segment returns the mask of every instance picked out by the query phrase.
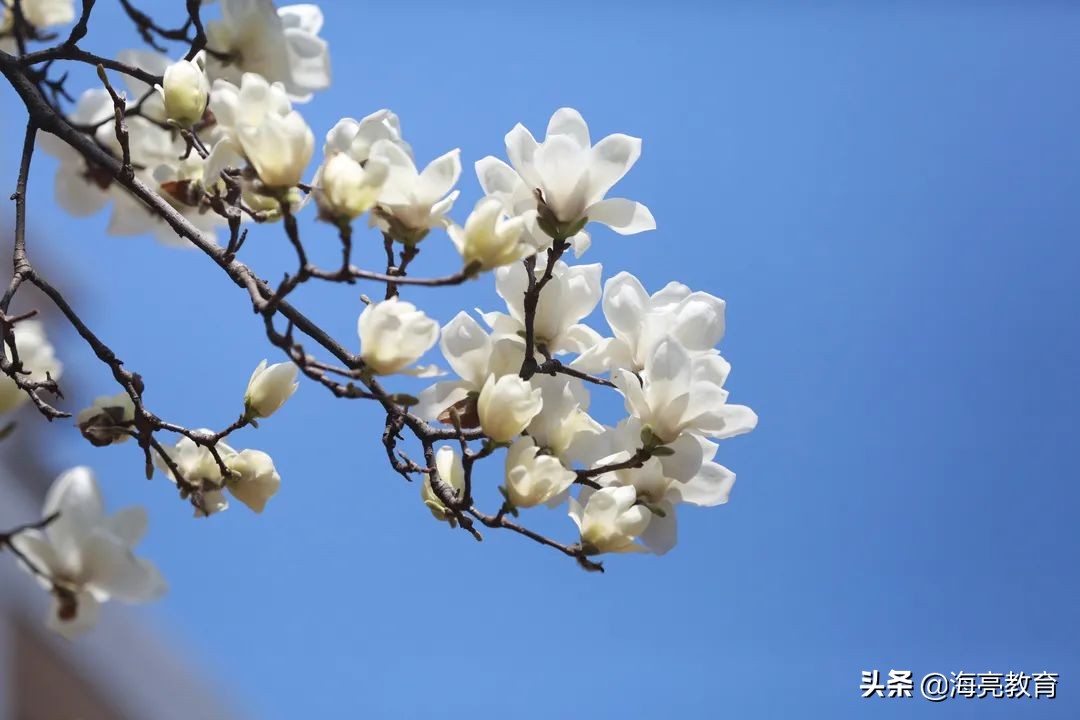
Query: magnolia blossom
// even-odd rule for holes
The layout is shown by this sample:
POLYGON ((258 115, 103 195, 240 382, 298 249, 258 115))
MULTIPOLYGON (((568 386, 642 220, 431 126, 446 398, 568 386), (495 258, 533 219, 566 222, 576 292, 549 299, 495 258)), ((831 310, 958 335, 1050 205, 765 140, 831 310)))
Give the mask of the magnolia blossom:
POLYGON ((158 569, 148 561, 134 556, 133 549, 146 533, 148 516, 142 507, 131 507, 106 517, 100 491, 91 470, 85 467, 76 467, 60 475, 49 490, 43 508, 43 517, 56 516, 43 531, 29 530, 16 534, 11 541, 29 563, 28 571, 40 571, 44 576, 36 576, 43 586, 53 593, 53 606, 47 621, 48 627, 70 640, 93 627, 97 620, 99 604, 111 599, 129 603, 140 603, 156 600, 165 594, 167 586, 158 569))
POLYGON ((316 200, 322 217, 336 222, 349 221, 366 212, 375 205, 388 174, 388 166, 374 159, 362 165, 345 152, 329 156, 318 172, 314 183, 316 200))
POLYGON ((452 207, 460 192, 453 189, 461 173, 460 150, 452 150, 429 163, 422 172, 418 172, 411 156, 398 142, 390 139, 383 139, 375 142, 371 148, 371 159, 377 159, 388 167, 388 174, 378 199, 379 213, 372 216, 372 222, 402 242, 417 242, 433 227, 443 224, 445 215, 452 207))
POLYGON ((756 427, 758 417, 749 407, 727 403, 728 392, 722 388, 730 367, 719 355, 704 355, 694 358, 675 338, 667 337, 660 341, 646 358, 640 378, 631 371, 621 369, 613 372, 612 379, 624 396, 627 411, 639 419, 664 443, 674 441, 683 431, 694 431, 719 440, 750 431, 756 427))
POLYGON ((725 328, 725 302, 705 292, 693 292, 684 284, 672 282, 650 297, 636 277, 626 272, 621 272, 605 283, 602 304, 604 315, 614 335, 588 349, 572 363, 574 367, 589 372, 600 372, 617 368, 641 372, 646 360, 659 341, 668 336, 674 337, 691 355, 714 354, 713 348, 722 340, 725 328))
POLYGON ((501 202, 493 198, 483 198, 477 204, 463 228, 452 224, 448 229, 449 236, 463 258, 466 267, 476 263, 480 269, 488 270, 513 263, 534 252, 533 248, 520 242, 524 227, 524 220, 520 218, 506 218, 501 202))
POLYGON ((437 369, 430 367, 409 368, 436 343, 439 333, 439 325, 410 303, 393 297, 381 302, 369 304, 359 316, 358 329, 361 345, 360 355, 367 368, 377 375, 386 375, 402 373, 426 376, 437 373, 437 369))
POLYGON ((442 330, 439 343, 443 355, 453 371, 459 376, 458 380, 440 381, 422 391, 418 396, 419 402, 413 410, 424 418, 435 419, 449 407, 460 404, 471 396, 476 397, 490 376, 499 377, 505 374, 516 374, 520 369, 524 353, 523 341, 515 336, 492 337, 467 312, 459 312, 442 330))
POLYGON ((566 491, 576 478, 576 474, 564 467, 557 457, 540 453, 540 449, 532 438, 527 436, 517 439, 507 452, 505 467, 507 500, 515 507, 524 508, 532 507, 546 502, 566 491))
MULTIPOLYGON (((218 464, 209 449, 187 437, 182 437, 173 448, 166 451, 168 458, 178 469, 183 480, 188 486, 198 489, 202 496, 201 507, 194 512, 197 517, 212 515, 227 509, 229 504, 224 492, 226 481, 218 464)), ((177 479, 165 458, 159 455, 155 459, 156 464, 172 482, 177 483, 177 479)), ((235 449, 220 441, 215 447, 224 461, 228 463, 228 458, 236 454, 235 449)))
POLYGON ((189 127, 202 119, 209 100, 210 84, 200 63, 195 61, 181 60, 170 65, 164 72, 163 84, 155 87, 163 100, 166 117, 184 127, 189 127))
MULTIPOLYGON (((449 446, 441 446, 437 452, 435 458, 436 467, 440 479, 456 492, 464 492, 464 470, 461 457, 449 446)), ((453 523, 451 513, 436 493, 432 486, 430 476, 426 475, 421 487, 421 498, 436 519, 453 523)))
POLYGON ((488 437, 499 443, 506 443, 522 432, 543 407, 542 395, 539 388, 533 388, 528 382, 513 374, 508 374, 497 378, 493 375, 488 377, 479 394, 477 402, 477 413, 480 426, 488 437))
POLYGON ((224 79, 236 84, 244 72, 257 73, 271 82, 279 82, 292 99, 298 102, 309 101, 314 92, 324 89, 330 85, 330 63, 327 43, 318 36, 323 24, 323 13, 315 4, 301 4, 276 8, 272 0, 221 0, 222 19, 206 23, 208 55, 207 71, 212 79, 224 79))
MULTIPOLYGON (((567 266, 563 261, 557 261, 550 281, 545 285, 536 308, 534 326, 535 342, 552 354, 562 354, 568 352, 583 352, 603 339, 596 331, 579 322, 593 311, 601 296, 601 264, 567 266)), ((524 295, 528 285, 528 278, 525 268, 520 263, 495 270, 496 290, 506 303, 508 314, 497 312, 483 314, 484 319, 497 334, 514 336, 525 331, 524 295)), ((543 274, 545 262, 539 262, 535 272, 538 278, 543 274)))
POLYGON ((639 552, 646 550, 634 540, 646 530, 653 516, 647 508, 635 504, 637 497, 632 485, 595 490, 587 489, 583 491, 580 500, 569 497, 569 515, 580 531, 582 544, 587 554, 639 552))
POLYGON ((211 93, 210 108, 226 135, 214 146, 206 165, 204 182, 208 187, 216 183, 221 170, 243 155, 266 187, 279 189, 290 188, 299 183, 314 151, 314 135, 300 114, 292 107, 282 83, 268 83, 266 79, 253 73, 244 73, 239 87, 223 80, 215 80, 211 93))
POLYGON ((231 473, 227 481, 227 487, 231 495, 258 514, 262 513, 269 499, 275 495, 280 487, 281 479, 270 456, 266 453, 258 450, 246 449, 226 457, 226 464, 231 473))
MULTIPOLYGON (((29 381, 36 382, 45 381, 48 377, 59 379, 62 372, 62 365, 55 355, 54 347, 47 340, 43 324, 35 319, 19 321, 12 329, 22 369, 30 373, 21 377, 29 381)), ((0 374, 0 413, 8 412, 20 407, 29 398, 7 374, 0 374)), ((3 343, 3 355, 9 362, 13 359, 7 344, 3 343)))
POLYGON ((282 406, 295 392, 300 385, 296 382, 297 366, 291 362, 279 363, 269 366, 264 358, 256 368, 249 380, 244 400, 246 416, 250 418, 268 418, 282 406))
MULTIPOLYGON (((229 472, 225 474, 209 449, 187 437, 182 437, 173 449, 167 451, 169 459, 174 463, 187 484, 199 489, 202 494, 202 507, 196 510, 196 516, 213 515, 228 508, 229 504, 225 494, 225 490, 257 513, 262 513, 266 503, 279 489, 281 480, 269 455, 257 450, 246 450, 238 452, 223 442, 216 443, 216 449, 229 472)), ((159 455, 155 461, 171 481, 178 482, 167 462, 159 455)), ((195 432, 210 435, 209 430, 199 430, 195 432)))
POLYGON ((627 173, 640 156, 641 140, 621 134, 609 135, 593 146, 586 123, 578 112, 570 108, 561 108, 551 117, 544 142, 539 144, 523 125, 517 124, 505 137, 507 153, 512 167, 493 157, 486 158, 477 163, 477 174, 486 193, 498 198, 512 214, 529 212, 530 204, 539 227, 546 234, 567 238, 577 233, 586 221, 599 222, 624 235, 655 229, 655 220, 643 204, 619 198, 604 199, 609 190, 627 173), (538 207, 534 195, 538 191, 542 200, 538 207))
POLYGON ((126 391, 112 396, 102 396, 95 398, 91 406, 80 411, 76 417, 76 424, 85 438, 95 446, 105 446, 126 441, 132 432, 135 415, 135 405, 126 391))

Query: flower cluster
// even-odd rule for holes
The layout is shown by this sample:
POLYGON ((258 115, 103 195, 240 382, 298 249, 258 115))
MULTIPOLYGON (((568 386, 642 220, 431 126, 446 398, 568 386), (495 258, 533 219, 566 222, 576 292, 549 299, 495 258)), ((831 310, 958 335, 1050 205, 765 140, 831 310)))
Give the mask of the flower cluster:
MULTIPOLYGON (((95 347, 123 391, 99 397, 74 418, 79 431, 95 447, 111 446, 135 437, 149 476, 159 469, 203 518, 227 509, 230 497, 261 514, 282 484, 275 462, 263 451, 230 447, 234 433, 275 415, 296 391, 300 373, 343 398, 376 400, 387 413, 382 441, 393 468, 406 477, 420 476, 421 500, 435 518, 479 536, 478 526, 508 529, 563 551, 588 569, 602 569, 595 556, 611 553, 667 553, 676 545, 678 505, 715 506, 727 502, 736 475, 716 461, 720 441, 750 431, 758 421, 750 408, 728 402, 729 364, 717 348, 725 332, 725 301, 674 281, 652 293, 629 272, 605 276, 602 264, 582 262, 598 224, 624 236, 657 229, 649 208, 612 192, 640 158, 643 141, 618 132, 595 141, 583 116, 565 107, 551 115, 542 142, 520 123, 504 137, 506 160, 486 156, 473 165, 482 197, 454 220, 463 163, 459 148, 418 163, 397 115, 387 109, 341 119, 327 131, 316 159, 316 136, 301 109, 331 82, 328 46, 320 36, 324 16, 313 4, 278 7, 270 0, 221 0, 218 14, 181 57, 132 49, 107 64, 122 75, 128 95, 117 93, 99 65, 104 87, 83 92, 66 118, 85 143, 47 133, 39 142, 60 161, 54 185, 58 204, 74 216, 88 216, 111 205, 110 234, 152 234, 165 242, 202 249, 248 293, 270 341, 288 360, 271 365, 264 359, 251 374, 236 421, 223 430, 188 429, 157 417, 144 407, 142 381, 110 353, 95 347), (284 300, 299 284, 310 281, 382 283, 353 308, 357 336, 341 343, 284 300), (491 311, 458 312, 445 326, 400 294, 411 285, 460 285, 489 272, 501 304, 491 311), (275 287, 236 259, 252 226, 276 224, 295 250, 299 267, 275 287), (341 242, 342 266, 328 271, 310 263, 297 222, 305 215, 335 230, 341 242), (561 544, 518 525, 522 510, 562 507, 574 540, 561 544), (421 248, 446 241, 461 255, 451 273, 428 278, 409 275, 421 248), (354 228, 363 218, 387 257, 385 273, 353 266, 354 228), (501 505, 494 515, 477 509, 474 469, 495 455, 501 505), (610 393, 624 412, 605 419, 593 410, 592 393, 610 393), (414 395, 386 389, 401 376, 433 379, 414 395), (420 442, 423 463, 398 450, 407 429, 420 442), (425 360, 437 344, 450 373, 425 360), (168 444, 158 441, 156 432, 173 433, 168 444)), ((92 474, 77 468, 56 481, 40 527, 16 532, 8 544, 58 600, 53 625, 69 635, 90 625, 97 602, 113 597, 133 601, 153 599, 165 588, 155 570, 129 552, 145 530, 145 515, 130 510, 106 519, 92 474)), ((60 377, 61 367, 37 320, 8 317, 6 298, 0 319, 5 341, 0 413, 14 409, 60 377)), ((73 20, 70 0, 23 0, 23 24, 35 30, 73 20)), ((5 0, 2 34, 11 32, 10 0, 5 0)), ((194 15, 184 29, 203 26, 194 15)))

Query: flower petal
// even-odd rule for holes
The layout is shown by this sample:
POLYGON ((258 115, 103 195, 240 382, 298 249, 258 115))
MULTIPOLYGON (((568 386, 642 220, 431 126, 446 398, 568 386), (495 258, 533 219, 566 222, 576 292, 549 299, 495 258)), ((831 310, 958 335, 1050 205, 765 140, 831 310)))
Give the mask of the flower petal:
POLYGON ((591 203, 601 200, 607 193, 632 167, 640 156, 642 143, 641 139, 622 134, 613 134, 604 138, 591 149, 590 160, 590 187, 591 203))
POLYGON ((648 208, 640 203, 620 198, 611 198, 595 203, 587 209, 586 213, 590 221, 606 225, 616 232, 622 235, 629 235, 656 229, 656 222, 648 208))
POLYGON ((555 135, 561 134, 570 136, 582 149, 590 148, 591 142, 587 124, 579 112, 572 108, 564 107, 556 111, 550 119, 547 127, 546 138, 550 138, 555 135))

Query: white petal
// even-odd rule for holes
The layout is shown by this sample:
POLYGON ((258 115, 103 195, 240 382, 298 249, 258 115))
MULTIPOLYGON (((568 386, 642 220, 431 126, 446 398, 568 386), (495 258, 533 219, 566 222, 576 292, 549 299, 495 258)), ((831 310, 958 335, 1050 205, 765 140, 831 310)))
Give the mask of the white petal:
POLYGON ((90 180, 86 179, 81 172, 71 164, 62 164, 55 175, 54 188, 57 203, 63 210, 76 217, 85 217, 99 212, 109 201, 109 195, 90 180))
POLYGON ((572 108, 565 107, 556 111, 549 120, 546 137, 550 139, 553 135, 564 134, 570 136, 583 150, 591 147, 591 141, 587 124, 579 112, 572 108))
POLYGON ((639 537, 640 542, 657 555, 663 555, 675 547, 677 540, 677 519, 675 509, 669 504, 665 503, 665 517, 653 514, 648 524, 639 537))
POLYGON ((104 521, 103 525, 104 529, 112 534, 130 548, 138 544, 145 535, 148 525, 148 516, 144 507, 134 506, 119 511, 104 521))
POLYGON ((726 503, 736 478, 735 473, 716 463, 709 462, 702 465, 697 475, 688 482, 684 483, 675 483, 672 489, 679 501, 700 506, 710 507, 726 503))
POLYGON ((280 7, 277 12, 285 28, 296 28, 312 35, 319 33, 323 26, 324 18, 321 8, 314 4, 305 3, 280 7))
POLYGON ((475 170, 481 187, 486 195, 501 195, 512 196, 523 182, 519 175, 508 165, 501 160, 492 156, 488 156, 475 163, 475 170))
POLYGON ((507 155, 511 164, 531 190, 538 188, 543 184, 535 168, 535 156, 538 146, 536 140, 526 128, 519 123, 506 135, 505 140, 507 155))
POLYGON ((310 99, 311 93, 329 87, 331 80, 329 49, 326 41, 312 34, 298 30, 286 29, 285 34, 291 76, 289 84, 290 94, 300 103, 310 99))
POLYGON ((488 374, 488 365, 492 349, 491 338, 476 321, 467 312, 459 312, 443 329, 440 341, 440 348, 447 361, 455 372, 466 381, 477 388, 482 385, 488 374))
POLYGON ((643 204, 620 198, 611 198, 595 203, 587 209, 588 220, 606 225, 621 235, 630 235, 656 229, 656 223, 650 211, 643 204))
POLYGON ((640 282, 635 276, 627 272, 621 272, 608 280, 604 287, 602 304, 604 315, 617 337, 636 337, 649 304, 649 296, 640 282))
POLYGON ((60 474, 47 493, 43 511, 45 518, 59 512, 60 518, 49 525, 49 531, 64 526, 84 529, 96 526, 101 523, 104 513, 102 497, 92 471, 88 467, 78 466, 60 474))
MULTIPOLYGON (((46 538, 44 534, 37 530, 26 530, 15 535, 11 541, 16 548, 36 570, 49 574, 61 572, 62 570, 59 558, 54 548, 46 538)), ((32 572, 30 567, 25 568, 32 572)))
POLYGON ((591 149, 590 160, 590 203, 603 199, 607 193, 629 170, 636 162, 641 152, 641 140, 624 134, 613 134, 604 138, 591 149))
POLYGON ((418 404, 413 407, 413 412, 423 418, 430 420, 436 419, 441 412, 452 405, 466 398, 471 386, 465 383, 456 381, 445 381, 436 383, 417 394, 418 404))
POLYGON ((455 149, 432 161, 421 173, 418 188, 418 194, 423 202, 432 203, 449 193, 457 181, 461 173, 460 150, 455 149))

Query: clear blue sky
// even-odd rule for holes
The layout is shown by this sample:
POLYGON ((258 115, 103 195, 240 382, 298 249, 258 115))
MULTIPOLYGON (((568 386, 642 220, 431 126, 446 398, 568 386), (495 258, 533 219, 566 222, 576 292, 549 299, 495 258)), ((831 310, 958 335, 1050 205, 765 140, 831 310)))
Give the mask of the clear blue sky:
MULTIPOLYGON (((320 138, 338 117, 393 108, 422 161, 460 145, 466 166, 486 154, 503 155, 502 135, 520 120, 538 132, 562 104, 580 108, 596 136, 619 131, 645 138, 643 158, 620 188, 653 210, 660 230, 626 239, 598 229, 588 259, 637 274, 651 290, 674 278, 727 299, 732 398, 759 411, 758 431, 723 444, 720 459, 740 477, 728 507, 682 513, 679 546, 667 558, 612 558, 605 576, 585 574, 566 559, 508 535, 490 534, 482 545, 432 520, 411 487, 387 468, 378 441, 380 414, 305 384, 284 412, 236 443, 272 451, 284 478, 282 491, 260 518, 238 507, 208 522, 194 522, 163 479, 145 483, 134 447, 95 450, 66 430, 55 465, 91 463, 101 472, 111 506, 143 501, 152 511, 146 547, 173 583, 168 599, 144 613, 176 635, 242 704, 258 717, 775 718, 1066 718, 1080 715, 1076 431, 1080 249, 1080 9, 1065 2, 911 3, 593 3, 552 3, 431 5, 325 2, 336 84, 303 110, 320 138), (860 670, 1061 672, 1058 700, 860 700, 860 670)), ((181 423, 222 426, 234 418, 250 369, 267 354, 244 295, 198 255, 103 234, 104 216, 78 224, 51 210, 51 163, 41 162, 32 193, 35 255, 47 257, 87 308, 87 318, 147 380, 150 407, 181 423)), ((361 289, 306 292, 300 303, 351 342, 361 289)), ((497 306, 487 281, 453 293, 416 292, 411 296, 444 321, 459 307, 497 306)), ((284 236, 262 227, 244 249, 262 273, 277 277, 290 259, 284 236)), ((113 389, 70 335, 61 342, 64 359, 84 383, 76 400, 113 389)), ((417 265, 426 275, 452 257, 446 239, 432 237, 417 265)), ((106 49, 135 42, 112 28, 90 36, 106 49)), ((479 195, 475 177, 467 169, 458 219, 479 195)), ((328 232, 309 229, 319 257, 335 257, 328 232)), ((13 186, 14 139, 4 146, 3 187, 13 186)), ((541 526, 569 533, 567 519, 540 511, 541 526)), ((21 133, 19 113, 4 112, 6 138, 21 133)), ((372 237, 360 259, 379 257, 372 237)))

